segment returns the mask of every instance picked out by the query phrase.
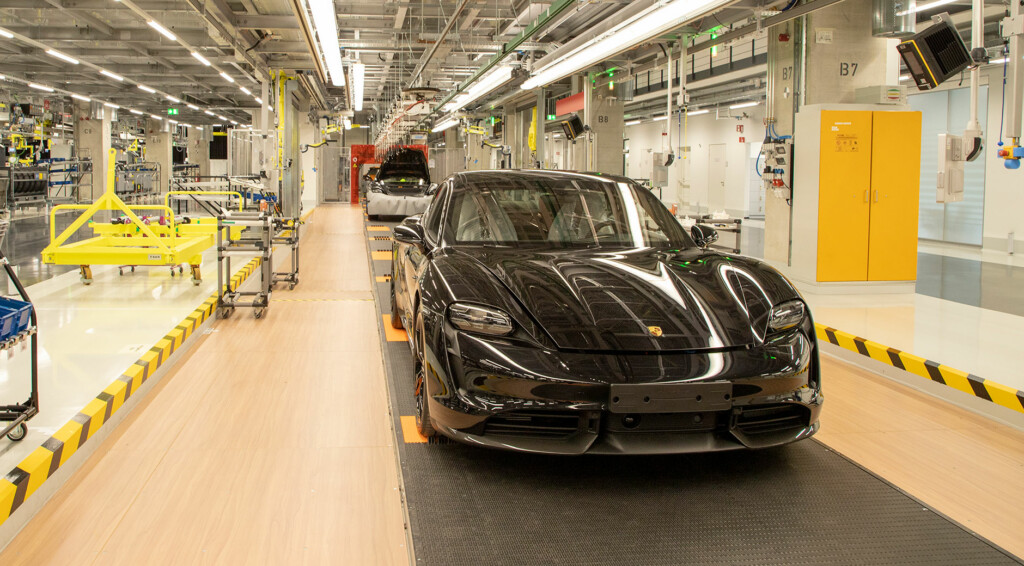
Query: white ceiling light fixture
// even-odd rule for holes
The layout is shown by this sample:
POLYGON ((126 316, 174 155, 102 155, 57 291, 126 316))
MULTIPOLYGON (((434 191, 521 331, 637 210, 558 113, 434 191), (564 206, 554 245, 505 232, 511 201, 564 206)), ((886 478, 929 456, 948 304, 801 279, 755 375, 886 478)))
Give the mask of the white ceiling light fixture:
POLYGON ((200 126, 196 126, 196 129, 200 131, 204 131, 204 128, 200 126))
POLYGON ((53 93, 54 89, 50 87, 43 85, 35 83, 29 83, 28 87, 38 90, 46 92, 53 93))
POLYGON ((199 110, 199 107, 195 105, 191 104, 187 104, 188 108, 192 110, 199 110))
POLYGON ((143 112, 133 109, 129 109, 132 114, 141 115, 143 114, 143 112))
POLYGON ((229 121, 227 120, 229 119, 222 115, 217 115, 218 118, 223 121, 229 121))
POLYGON ((191 51, 191 55, 205 66, 211 66, 212 64, 210 61, 196 51, 191 51))
POLYGON ((335 7, 334 0, 307 0, 312 14, 312 22, 323 53, 332 84, 336 86, 345 86, 344 72, 339 42, 335 7))
POLYGON ((481 98, 497 88, 512 80, 513 71, 513 67, 506 66, 502 66, 494 69, 486 74, 468 88, 465 93, 457 96, 443 108, 448 112, 454 112, 481 98))
POLYGON ((895 15, 900 16, 916 13, 952 3, 958 0, 937 0, 937 1, 924 4, 920 4, 908 10, 899 12, 895 15))
POLYGON ((451 118, 440 122, 433 127, 432 130, 433 133, 438 133, 446 130, 450 128, 458 125, 460 121, 459 118, 451 118))
POLYGON ((65 61, 74 65, 78 65, 79 61, 72 57, 55 50, 50 49, 45 52, 51 56, 65 61))
POLYGON ((363 111, 363 105, 365 78, 365 65, 357 62, 351 65, 352 74, 353 106, 355 111, 363 111))
POLYGON ((105 102, 102 104, 106 107, 112 108, 114 109, 118 109, 121 108, 117 105, 109 102, 105 102))
POLYGON ((255 100, 258 104, 263 105, 263 100, 259 97, 254 97, 255 100))
POLYGON ((142 90, 151 94, 155 94, 156 93, 155 89, 153 89, 145 85, 140 84, 136 87, 141 90, 142 90))
POLYGON ((124 81, 124 77, 108 71, 102 68, 99 73, 103 75, 120 82, 124 81))
POLYGON ((214 116, 215 114, 215 113, 208 110, 204 110, 204 113, 210 116, 214 116))
POLYGON ((568 75, 585 69, 614 55, 660 35, 707 11, 725 5, 730 0, 672 0, 627 23, 615 27, 539 70, 521 86, 526 90, 547 85, 568 75))
POLYGON ((71 98, 86 102, 90 102, 91 100, 90 98, 82 95, 76 94, 71 94, 71 98))
POLYGON ((171 41, 177 41, 177 37, 169 30, 154 20, 149 20, 147 23, 148 25, 157 31, 162 35, 171 41))
POLYGON ((235 81, 232 77, 228 75, 224 72, 219 72, 220 76, 230 83, 234 83, 235 81))
POLYGON ((687 112, 687 116, 693 116, 706 114, 710 113, 708 109, 704 109, 700 110, 690 111, 687 112))
POLYGON ((6 30, 2 29, 0 29, 0 37, 3 37, 9 39, 13 39, 14 35, 10 32, 6 30))
POLYGON ((252 95, 251 91, 247 88, 243 86, 241 86, 239 87, 242 92, 247 95, 252 95))
POLYGON ((653 118, 653 121, 663 121, 668 119, 668 116, 666 115, 661 115, 663 116, 658 116, 653 118))
POLYGON ((748 102, 735 104, 729 106, 729 109, 742 109, 757 106, 761 103, 758 101, 748 102))
POLYGON ((642 123, 642 120, 637 119, 637 120, 626 121, 624 125, 627 126, 633 126, 638 125, 642 123))
POLYGON ((154 114, 151 114, 150 117, 155 120, 159 120, 158 121, 163 119, 162 117, 154 114))
POLYGON ((170 101, 174 103, 181 103, 181 100, 175 97, 166 94, 165 98, 170 101))
POLYGON ((909 80, 910 76, 908 75, 900 75, 899 77, 899 81, 904 81, 909 80))

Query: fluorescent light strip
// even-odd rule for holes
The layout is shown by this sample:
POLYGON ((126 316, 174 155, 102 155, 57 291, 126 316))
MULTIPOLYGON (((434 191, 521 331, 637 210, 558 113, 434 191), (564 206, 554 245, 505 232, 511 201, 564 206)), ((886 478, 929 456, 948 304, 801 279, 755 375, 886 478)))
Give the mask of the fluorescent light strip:
POLYGON ((124 77, 118 75, 108 71, 104 69, 103 69, 99 71, 101 72, 99 73, 103 75, 118 81, 124 81, 124 77))
POLYGON ((162 35, 171 41, 177 41, 177 37, 169 30, 154 20, 149 20, 147 23, 148 25, 157 31, 162 35))
POLYGON ((761 103, 758 100, 753 102, 749 102, 736 104, 729 106, 729 109, 742 109, 757 106, 761 103))
POLYGON ((165 98, 170 101, 174 103, 181 103, 181 100, 175 97, 166 94, 165 98))
POLYGON ((35 83, 29 83, 28 87, 42 91, 53 93, 54 89, 50 87, 43 85, 35 83))
POLYGON ((439 123, 432 129, 432 133, 438 133, 446 130, 459 124, 459 118, 452 118, 450 119, 439 123))
POLYGON ((217 117, 221 120, 226 121, 229 119, 222 115, 218 115, 217 117))
POLYGON ((239 87, 242 92, 247 95, 252 95, 251 91, 247 88, 243 86, 241 86, 239 87))
POLYGON ((210 61, 203 56, 197 52, 194 51, 190 54, 200 62, 206 66, 211 66, 212 64, 210 61))
POLYGON ((953 3, 958 0, 937 0, 937 1, 925 4, 918 5, 911 9, 899 12, 895 15, 900 16, 916 13, 937 7, 953 3))
POLYGON ((1 36, 8 39, 13 39, 14 35, 10 32, 6 30, 2 29, 0 29, 0 36, 1 36))
POLYGON ((666 115, 662 115, 664 116, 658 116, 653 118, 653 121, 664 121, 668 119, 668 116, 666 115))
POLYGON ((208 110, 204 110, 204 113, 208 115, 213 116, 216 114, 208 110))
POLYGON ((86 102, 90 102, 91 100, 90 98, 82 95, 76 94, 71 94, 71 98, 86 102))
POLYGON ((726 4, 730 0, 674 0, 651 11, 629 23, 613 29, 541 69, 522 85, 523 89, 527 90, 546 85, 570 74, 587 68, 616 54, 664 33, 707 11, 712 10, 726 4))
POLYGON ((909 80, 910 76, 908 75, 900 75, 899 77, 899 81, 904 81, 909 80))
POLYGON ((188 108, 189 108, 192 110, 199 110, 199 107, 195 105, 191 104, 187 104, 188 108))
POLYGON ((331 81, 334 86, 345 86, 344 70, 341 57, 334 0, 308 0, 312 14, 313 25, 325 58, 331 81))
POLYGON ((228 75, 224 72, 219 72, 220 76, 230 83, 234 83, 235 81, 232 77, 228 75))
POLYGON ((80 62, 76 59, 67 55, 52 49, 50 49, 45 52, 53 57, 54 57, 70 63, 76 65, 80 62))
POLYGON ((261 105, 263 104, 263 100, 259 97, 254 97, 255 101, 259 104, 261 105))
POLYGON ((633 121, 628 121, 623 125, 628 126, 633 126, 638 125, 642 123, 642 120, 631 120, 633 121))
POLYGON ((139 89, 149 93, 154 94, 156 93, 155 89, 153 89, 145 85, 140 84, 136 86, 139 89))
POLYGON ((204 128, 200 126, 196 126, 196 129, 203 132, 204 128))
POLYGON ((105 102, 102 104, 106 107, 112 108, 114 109, 118 109, 121 108, 117 105, 112 103, 106 102, 105 102))
POLYGON ((690 111, 687 112, 687 116, 693 116, 706 114, 710 113, 708 109, 704 109, 700 110, 690 111))
POLYGON ((454 112, 481 98, 512 79, 512 68, 506 66, 497 68, 485 75, 478 81, 469 87, 463 95, 458 96, 445 106, 445 110, 449 112, 454 112))
POLYGON ((353 107, 355 111, 363 111, 363 105, 365 78, 365 66, 361 63, 356 63, 351 66, 352 72, 352 83, 353 107))
POLYGON ((129 109, 132 114, 141 115, 143 114, 143 112, 133 109, 129 109))
POLYGON ((150 117, 158 121, 163 119, 162 117, 154 114, 151 114, 150 117))

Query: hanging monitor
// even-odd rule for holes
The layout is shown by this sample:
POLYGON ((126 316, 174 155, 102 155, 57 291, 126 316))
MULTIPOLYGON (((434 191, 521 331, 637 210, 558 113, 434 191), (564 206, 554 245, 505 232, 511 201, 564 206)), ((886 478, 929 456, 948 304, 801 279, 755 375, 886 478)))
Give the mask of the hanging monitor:
POLYGON ((574 140, 584 132, 585 128, 583 123, 577 114, 573 114, 567 119, 561 122, 564 134, 568 140, 574 140))
POLYGON ((937 23, 896 46, 913 79, 919 90, 928 90, 933 89, 946 80, 956 75, 971 63, 971 57, 960 36, 950 20, 948 14, 942 14, 933 18, 937 23))

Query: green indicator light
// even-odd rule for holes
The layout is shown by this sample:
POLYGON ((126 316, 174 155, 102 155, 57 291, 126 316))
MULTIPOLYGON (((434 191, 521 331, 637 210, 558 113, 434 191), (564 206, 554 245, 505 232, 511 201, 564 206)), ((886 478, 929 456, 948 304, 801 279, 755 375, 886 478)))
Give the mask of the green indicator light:
POLYGON ((552 114, 548 114, 547 116, 547 120, 554 120, 556 119, 556 115, 552 114))

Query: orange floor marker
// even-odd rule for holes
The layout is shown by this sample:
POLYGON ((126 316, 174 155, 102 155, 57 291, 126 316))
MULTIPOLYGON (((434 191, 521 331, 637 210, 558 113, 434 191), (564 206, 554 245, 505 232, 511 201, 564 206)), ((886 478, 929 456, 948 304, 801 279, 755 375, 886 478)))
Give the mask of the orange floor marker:
POLYGON ((371 256, 373 260, 388 261, 392 259, 392 251, 372 251, 371 256))
POLYGON ((404 442, 408 444, 411 443, 424 443, 428 442, 428 439, 420 434, 417 428, 415 418, 414 416, 401 416, 400 418, 404 442))
POLYGON ((383 314, 383 319, 386 338, 388 342, 404 342, 408 341, 406 330, 396 329, 391 326, 391 314, 383 314))
POLYGON ((390 231, 390 228, 386 226, 368 226, 366 231, 390 231))

